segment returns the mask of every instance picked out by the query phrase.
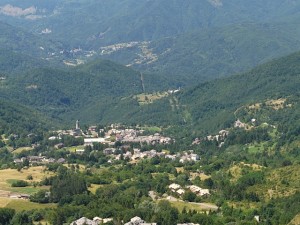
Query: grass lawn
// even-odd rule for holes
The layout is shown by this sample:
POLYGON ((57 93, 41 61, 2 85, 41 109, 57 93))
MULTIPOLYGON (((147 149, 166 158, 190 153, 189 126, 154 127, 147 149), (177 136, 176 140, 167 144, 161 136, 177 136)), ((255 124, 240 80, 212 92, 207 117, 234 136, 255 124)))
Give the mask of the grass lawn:
POLYGON ((33 194, 39 191, 40 190, 44 189, 48 189, 49 191, 49 187, 42 187, 38 186, 36 187, 32 186, 29 186, 25 187, 11 187, 10 190, 11 192, 15 193, 30 194, 28 195, 33 194))
POLYGON ((11 199, 5 207, 7 208, 11 208, 16 210, 17 212, 25 210, 43 209, 48 208, 55 208, 56 206, 56 204, 52 203, 46 204, 42 204, 31 202, 27 200, 11 199))

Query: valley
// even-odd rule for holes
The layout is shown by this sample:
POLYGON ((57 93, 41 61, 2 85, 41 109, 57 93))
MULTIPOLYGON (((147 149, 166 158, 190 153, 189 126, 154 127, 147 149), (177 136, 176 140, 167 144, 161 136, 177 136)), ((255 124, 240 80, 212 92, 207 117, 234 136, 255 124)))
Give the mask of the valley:
POLYGON ((288 0, 254 0, 250 2, 234 0, 138 0, 53 0, 49 1, 31 0, 0 0, 0 225, 7 225, 143 225, 147 224, 156 225, 299 225, 300 179, 300 33, 299 26, 300 2, 288 0))

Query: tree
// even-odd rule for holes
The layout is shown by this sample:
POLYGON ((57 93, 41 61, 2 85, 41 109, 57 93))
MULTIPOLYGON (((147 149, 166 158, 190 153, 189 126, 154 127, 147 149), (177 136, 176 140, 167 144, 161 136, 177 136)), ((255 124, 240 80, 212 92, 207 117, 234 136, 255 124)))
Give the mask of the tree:
POLYGON ((29 216, 27 212, 23 211, 23 212, 16 213, 12 219, 11 224, 12 225, 33 225, 32 219, 29 216))
POLYGON ((41 190, 36 193, 30 196, 30 201, 40 203, 48 203, 49 201, 49 193, 48 195, 47 190, 41 190))
POLYGON ((176 224, 178 219, 178 215, 179 213, 177 209, 171 206, 171 204, 167 201, 161 200, 158 204, 156 211, 155 221, 157 221, 158 225, 167 225, 176 224))
POLYGON ((13 217, 15 213, 15 210, 14 209, 4 208, 0 208, 0 224, 3 225, 9 225, 11 220, 13 217))
POLYGON ((183 195, 182 197, 184 201, 193 202, 194 202, 197 196, 196 194, 190 191, 186 191, 183 195))
POLYGON ((14 181, 11 185, 13 187, 25 187, 29 185, 28 182, 27 182, 23 180, 16 180, 18 181, 14 181))
POLYGON ((51 194, 49 199, 53 202, 58 202, 62 199, 67 199, 72 196, 77 194, 81 194, 87 192, 87 185, 84 178, 82 177, 78 174, 73 171, 67 170, 61 169, 63 170, 59 170, 58 175, 53 179, 51 188, 50 189, 51 194))

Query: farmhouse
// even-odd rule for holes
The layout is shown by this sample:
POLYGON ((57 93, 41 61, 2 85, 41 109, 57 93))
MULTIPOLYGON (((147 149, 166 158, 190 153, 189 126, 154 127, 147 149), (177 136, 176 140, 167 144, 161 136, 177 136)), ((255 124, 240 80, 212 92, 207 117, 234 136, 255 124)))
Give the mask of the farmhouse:
POLYGON ((93 146, 94 143, 99 143, 106 144, 110 143, 110 141, 106 141, 105 138, 85 138, 84 141, 84 146, 93 146))
POLYGON ((137 217, 133 217, 130 221, 130 222, 123 224, 126 225, 156 225, 156 223, 145 223, 145 221, 144 221, 139 217, 135 216, 137 217))
POLYGON ((191 191, 192 192, 200 196, 209 195, 210 193, 209 189, 203 189, 195 185, 190 185, 192 186, 187 186, 191 191))

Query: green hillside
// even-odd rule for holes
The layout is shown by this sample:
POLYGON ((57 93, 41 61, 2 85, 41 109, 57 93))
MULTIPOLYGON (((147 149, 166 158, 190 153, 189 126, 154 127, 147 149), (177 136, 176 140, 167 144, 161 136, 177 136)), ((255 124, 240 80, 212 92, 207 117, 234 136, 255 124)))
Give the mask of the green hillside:
POLYGON ((40 113, 27 107, 6 100, 0 99, 0 105, 1 103, 0 112, 0 134, 6 134, 8 135, 13 134, 22 135, 26 135, 31 132, 35 133, 36 132, 40 132, 47 129, 56 124, 56 121, 48 119, 40 113))
POLYGON ((216 131, 231 126, 236 119, 234 112, 241 107, 250 104, 266 102, 267 100, 285 98, 292 102, 293 107, 283 110, 273 111, 269 111, 268 115, 273 117, 280 121, 294 125, 293 120, 299 120, 299 75, 300 69, 299 65, 300 59, 300 53, 296 53, 287 57, 281 58, 262 65, 246 73, 212 81, 201 84, 196 87, 182 91, 182 93, 173 95, 163 100, 154 103, 150 105, 142 106, 138 111, 128 114, 128 119, 131 121, 142 122, 146 121, 153 124, 163 124, 167 125, 176 124, 180 124, 198 132, 216 131), (284 117, 287 113, 290 117, 284 117))
POLYGON ((179 36, 166 38, 146 44, 148 50, 154 57, 144 61, 140 55, 146 56, 147 53, 141 51, 141 47, 137 46, 130 48, 124 48, 109 54, 102 54, 103 57, 125 64, 131 64, 134 68, 151 73, 163 74, 177 86, 183 86, 205 81, 239 72, 244 72, 254 67, 277 57, 283 56, 294 52, 300 48, 300 34, 296 25, 274 24, 265 24, 261 25, 253 24, 241 24, 230 26, 210 29, 188 33, 179 36), (292 35, 285 35, 290 32, 292 35))
POLYGON ((249 24, 242 24, 233 26, 192 33, 151 43, 149 48, 154 50, 152 51, 158 55, 158 60, 152 64, 141 67, 152 72, 157 72, 167 74, 172 77, 179 77, 188 84, 192 84, 195 82, 204 81, 230 74, 246 71, 254 67, 277 57, 286 55, 294 52, 300 48, 300 34, 296 33, 287 36, 286 34, 296 30, 293 26, 288 27, 281 24, 274 25, 266 24, 261 25, 249 24))
POLYGON ((52 42, 41 36, 37 36, 21 28, 17 28, 10 25, 1 21, 0 22, 0 27, 1 31, 0 38, 0 48, 4 50, 4 49, 10 51, 32 56, 33 57, 41 58, 45 58, 50 57, 52 52, 56 52, 60 49, 63 49, 63 45, 58 42, 52 42))
POLYGON ((26 55, 19 53, 13 52, 6 49, 0 49, 0 69, 1 73, 6 75, 7 76, 14 76, 19 74, 25 70, 27 70, 40 67, 44 67, 49 66, 49 64, 54 66, 55 64, 50 63, 44 60, 38 59, 28 55, 26 55))
POLYGON ((0 0, 1 7, 10 4, 23 10, 30 7, 36 7, 37 10, 27 15, 16 16, 11 14, 3 9, 0 18, 12 24, 20 26, 24 26, 31 31, 38 34, 47 27, 53 31, 47 35, 52 39, 59 40, 66 43, 66 39, 72 47, 84 46, 96 49, 98 47, 102 45, 121 42, 148 40, 155 40, 159 38, 172 36, 198 29, 203 29, 213 27, 218 27, 232 24, 249 22, 259 23, 272 21, 291 20, 298 17, 296 10, 300 3, 293 1, 268 0, 263 2, 259 0, 255 0, 247 3, 236 0, 223 1, 195 0, 190 1, 168 0, 163 1, 157 0, 142 0, 138 1, 132 0, 122 0, 100 1, 94 0, 84 1, 80 0, 70 1, 57 0, 50 3, 43 1, 31 0, 26 2, 19 0, 10 1, 8 0, 0 0))
POLYGON ((160 79, 172 87, 176 87, 194 84, 230 74, 243 72, 269 60, 289 54, 300 49, 300 40, 298 2, 292 1, 268 0, 264 2, 257 0, 247 3, 236 0, 223 1, 199 0, 186 1, 170 0, 148 0, 101 1, 93 0, 85 1, 77 0, 71 1, 57 0, 49 2, 34 0, 27 1, 15 0, 0 0, 0 19, 14 26, 1 22, 0 48, 7 49, 33 57, 43 58, 52 61, 61 61, 67 58, 85 60, 91 60, 89 49, 96 56, 103 54, 101 47, 113 44, 132 42, 138 42, 140 47, 144 41, 149 41, 145 50, 136 46, 120 50, 102 57, 127 65, 133 65, 135 69, 142 71, 150 77, 155 73, 154 80, 160 79), (83 50, 77 53, 71 52, 74 48, 83 50), (143 61, 139 58, 148 57, 150 52, 150 58, 143 61), (27 8, 31 13, 25 14, 27 8), (18 11, 20 15, 13 14, 18 11))
POLYGON ((99 112, 104 111, 121 97, 133 94, 137 94, 142 92, 141 78, 139 73, 123 66, 108 61, 100 60, 102 61, 92 62, 83 66, 72 68, 61 69, 47 68, 32 69, 25 72, 16 77, 10 77, 3 81, 0 91, 0 95, 12 101, 32 107, 50 116, 68 121, 87 116, 83 121, 89 120, 96 121, 100 119, 99 112), (90 108, 96 105, 99 106, 94 113, 90 108))
MULTIPOLYGON (((273 120, 283 121, 285 113, 297 113, 299 88, 299 67, 300 53, 295 54, 266 63, 246 73, 204 83, 190 89, 183 90, 178 94, 173 94, 160 100, 155 101, 151 104, 140 105, 135 95, 143 92, 140 73, 120 65, 107 61, 100 60, 79 67, 62 70, 56 69, 41 69, 29 70, 18 77, 3 80, 0 94, 8 99, 33 107, 51 116, 67 122, 80 118, 83 122, 96 123, 100 122, 105 123, 117 122, 130 123, 137 123, 169 126, 174 125, 182 125, 199 133, 215 131, 231 126, 238 116, 233 113, 240 107, 257 103, 264 103, 269 100, 286 99, 287 104, 291 103, 293 107, 284 109, 288 112, 282 110, 267 112, 269 116, 273 116, 273 120)), ((152 87, 155 83, 149 83, 146 78, 146 87, 152 87)), ((156 89, 149 89, 148 93, 156 89)))

